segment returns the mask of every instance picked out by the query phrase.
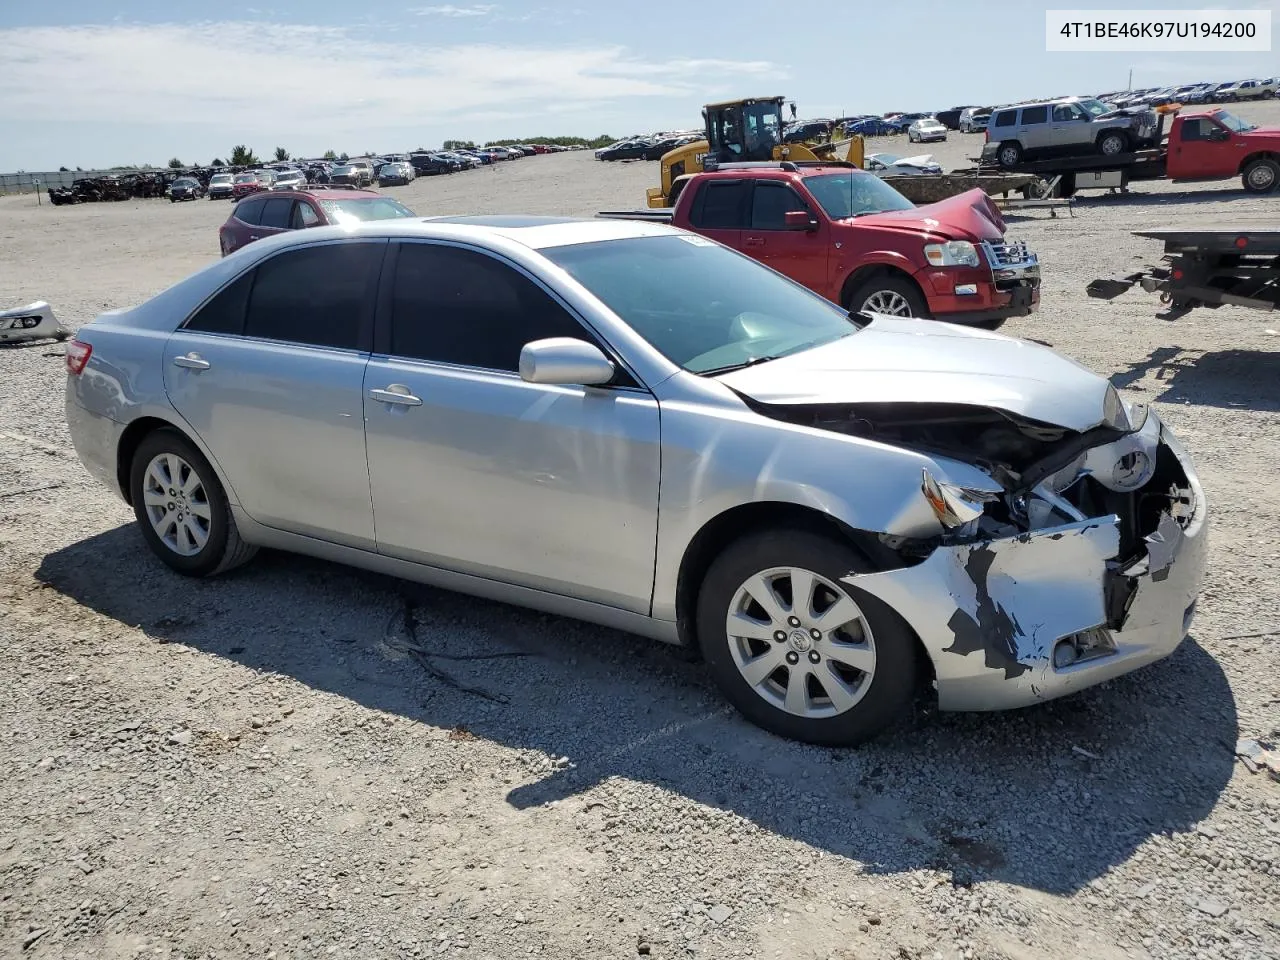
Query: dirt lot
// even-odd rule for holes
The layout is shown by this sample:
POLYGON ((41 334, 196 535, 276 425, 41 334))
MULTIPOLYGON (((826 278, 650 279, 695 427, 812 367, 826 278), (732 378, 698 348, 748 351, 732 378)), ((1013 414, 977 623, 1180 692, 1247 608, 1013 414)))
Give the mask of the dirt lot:
MULTIPOLYGON (((1048 342, 1157 408, 1196 456, 1214 515, 1212 563, 1193 634, 1168 661, 1069 700, 1007 715, 919 715, 913 727, 856 752, 807 748, 762 734, 727 711, 698 666, 657 644, 579 624, 274 553, 219 581, 193 583, 166 572, 146 551, 127 508, 88 478, 71 452, 63 416, 60 347, 0 348, 0 666, 6 679, 0 723, 0 957, 425 957, 894 958, 1280 958, 1280 784, 1233 759, 1236 738, 1280 739, 1280 320, 1235 307, 1162 322, 1153 298, 1137 292, 1108 305, 1085 298, 1086 281, 1154 257, 1157 247, 1128 237, 1139 226, 1235 220, 1275 226, 1280 198, 1246 199, 1235 182, 1205 187, 1138 186, 1133 196, 1083 198, 1073 219, 1038 213, 1011 223, 1046 264, 1043 311, 1005 330, 1048 342), (402 650, 409 633, 433 653, 425 668, 402 650)), ((105 308, 137 302, 217 256, 216 229, 230 205, 152 201, 51 208, 30 196, 0 198, 0 304, 47 298, 73 327, 105 308)), ((595 163, 587 153, 538 157, 392 190, 420 213, 513 212, 576 214, 639 204, 657 166, 595 163)), ((977 150, 980 138, 956 136, 931 150, 950 168, 977 150)), ((1280 123, 1278 105, 1239 108, 1256 121, 1280 123)))

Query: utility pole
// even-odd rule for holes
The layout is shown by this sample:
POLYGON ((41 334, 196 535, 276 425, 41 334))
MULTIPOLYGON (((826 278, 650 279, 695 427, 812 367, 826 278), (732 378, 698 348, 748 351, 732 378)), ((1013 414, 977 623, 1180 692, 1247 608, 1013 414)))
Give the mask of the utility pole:
POLYGON ((1130 92, 1132 89, 1132 74, 1133 72, 1131 67, 1129 73, 1128 87, 1127 88, 1130 92))

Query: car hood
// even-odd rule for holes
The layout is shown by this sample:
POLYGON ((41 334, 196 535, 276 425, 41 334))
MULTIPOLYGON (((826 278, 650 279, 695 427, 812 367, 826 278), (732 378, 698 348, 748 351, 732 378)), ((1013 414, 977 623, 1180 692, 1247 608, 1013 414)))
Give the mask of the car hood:
POLYGON ((1039 344, 972 328, 926 320, 877 316, 858 333, 800 353, 721 375, 717 378, 742 395, 763 404, 958 404, 991 409, 1081 432, 1102 423, 1109 382, 1083 366, 1039 344))
POLYGON ((926 234, 944 239, 956 239, 977 242, 983 240, 998 241, 1004 239, 1005 221, 990 197, 980 187, 968 191, 931 204, 918 206, 905 210, 873 214, 846 220, 841 222, 862 229, 872 227, 916 234, 926 234))
POLYGON ((1270 142, 1274 142, 1280 139, 1280 127, 1258 127, 1254 129, 1241 134, 1235 134, 1247 140, 1265 140, 1270 142))

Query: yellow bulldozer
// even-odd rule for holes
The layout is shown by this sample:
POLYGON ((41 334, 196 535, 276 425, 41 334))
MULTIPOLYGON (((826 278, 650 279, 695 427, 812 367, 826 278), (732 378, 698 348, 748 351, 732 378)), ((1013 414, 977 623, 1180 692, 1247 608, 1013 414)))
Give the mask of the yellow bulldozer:
POLYGON ((860 134, 824 143, 784 143, 782 110, 787 98, 779 96, 745 99, 706 105, 703 110, 706 138, 671 150, 661 157, 661 185, 646 191, 649 208, 664 208, 673 206, 687 177, 726 164, 789 161, 798 162, 845 161, 862 168, 864 160, 864 142, 860 134))

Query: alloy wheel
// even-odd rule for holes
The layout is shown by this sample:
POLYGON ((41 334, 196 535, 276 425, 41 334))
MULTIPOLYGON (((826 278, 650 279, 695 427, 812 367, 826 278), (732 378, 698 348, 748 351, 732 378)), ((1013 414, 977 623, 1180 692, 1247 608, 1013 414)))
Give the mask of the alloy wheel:
POLYGON ((191 557, 203 550, 209 539, 212 514, 203 482, 194 469, 181 457, 171 452, 156 455, 148 464, 143 479, 143 498, 147 516, 155 533, 163 544, 179 556, 191 557))
POLYGON ((876 668, 876 648, 871 628, 861 609, 844 589, 812 571, 796 567, 780 567, 759 572, 737 588, 725 620, 731 658, 742 676, 755 693, 771 705, 793 715, 809 719, 829 718, 846 712, 858 704, 870 689, 876 668))
POLYGON ((1265 192, 1275 185, 1276 177, 1274 170, 1266 164, 1258 163, 1247 174, 1250 187, 1260 192, 1265 192))
POLYGON ((874 292, 865 299, 860 312, 878 313, 892 316, 909 317, 913 316, 910 304, 904 296, 896 291, 887 289, 874 292))

